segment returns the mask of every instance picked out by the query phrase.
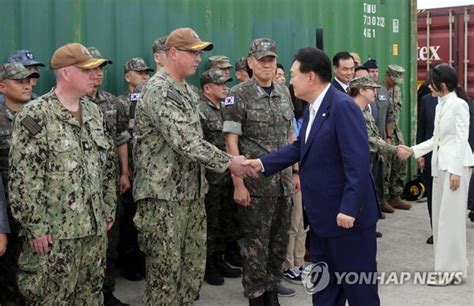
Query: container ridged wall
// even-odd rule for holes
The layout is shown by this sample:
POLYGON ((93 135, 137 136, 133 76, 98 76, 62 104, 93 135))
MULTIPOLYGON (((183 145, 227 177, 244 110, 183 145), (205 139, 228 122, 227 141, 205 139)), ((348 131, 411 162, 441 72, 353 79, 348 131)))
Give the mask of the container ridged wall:
MULTIPOLYGON (((207 57, 216 54, 226 54, 234 62, 236 58, 246 55, 249 43, 255 37, 271 37, 277 42, 279 61, 289 70, 294 52, 297 48, 316 45, 316 28, 322 28, 324 35, 324 49, 330 57, 338 51, 345 50, 358 52, 364 61, 369 57, 376 58, 380 65, 380 81, 388 64, 395 63, 407 68, 406 81, 403 87, 404 98, 408 102, 403 109, 402 124, 407 142, 412 136, 412 129, 415 125, 414 117, 416 73, 416 0, 120 0, 0 0, 2 26, 0 30, 0 57, 4 58, 13 50, 23 48, 32 50, 39 60, 47 63, 53 52, 59 46, 68 42, 80 42, 87 46, 97 46, 104 56, 114 61, 114 65, 108 66, 104 88, 115 94, 121 94, 125 89, 123 78, 123 65, 126 60, 138 56, 143 57, 152 67, 151 45, 155 39, 178 27, 189 26, 195 29, 202 39, 213 41, 215 49, 205 54, 198 74, 205 69, 207 57)), ((35 92, 44 93, 53 85, 54 79, 48 68, 41 70, 41 78, 35 92)), ((197 75, 189 80, 196 85, 197 75)))

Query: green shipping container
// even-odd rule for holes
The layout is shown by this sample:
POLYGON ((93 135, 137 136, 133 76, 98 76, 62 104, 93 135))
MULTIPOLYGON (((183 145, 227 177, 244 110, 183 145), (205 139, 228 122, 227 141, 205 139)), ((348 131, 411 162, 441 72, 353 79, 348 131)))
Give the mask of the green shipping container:
MULTIPOLYGON (((407 70, 403 91, 405 104, 402 116, 402 125, 406 142, 414 138, 416 98, 416 0, 0 0, 0 19, 2 23, 0 30, 0 57, 4 58, 14 49, 30 49, 38 59, 46 64, 57 47, 68 42, 79 42, 87 46, 94 46, 115 63, 108 67, 104 88, 115 94, 120 94, 126 89, 123 77, 123 64, 132 57, 141 56, 154 68, 150 47, 154 40, 178 27, 193 27, 203 40, 214 42, 214 49, 204 55, 198 74, 205 69, 207 57, 218 54, 226 54, 232 61, 247 54, 248 45, 253 38, 270 37, 278 43, 279 62, 289 70, 294 52, 301 47, 316 46, 316 29, 322 29, 323 48, 331 58, 338 51, 345 50, 358 53, 364 61, 370 57, 377 59, 380 66, 380 80, 384 77, 387 64, 398 64, 407 70)), ((53 74, 45 67, 35 91, 44 94, 54 83, 53 74)), ((190 79, 191 83, 197 84, 196 76, 190 79)))

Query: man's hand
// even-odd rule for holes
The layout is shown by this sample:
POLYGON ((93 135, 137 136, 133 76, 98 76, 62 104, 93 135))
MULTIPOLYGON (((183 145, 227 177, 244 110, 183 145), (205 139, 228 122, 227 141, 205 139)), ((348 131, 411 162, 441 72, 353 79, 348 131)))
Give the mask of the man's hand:
POLYGON ((242 186, 234 187, 234 201, 238 204, 242 206, 250 206, 251 201, 250 194, 247 189, 244 185, 240 185, 242 186))
POLYGON ((386 143, 391 145, 392 143, 392 139, 390 138, 386 138, 385 143, 386 141, 386 143))
POLYGON ((338 213, 336 220, 339 227, 348 228, 352 228, 354 224, 355 220, 355 218, 348 215, 346 215, 342 213, 338 213))
POLYGON ((258 159, 249 159, 242 162, 242 165, 246 166, 250 166, 257 172, 261 172, 262 170, 262 164, 260 160, 258 159))
POLYGON ((108 221, 106 225, 107 227, 107 231, 111 231, 110 230, 112 227, 114 223, 114 221, 108 221))
POLYGON ((257 171, 252 167, 243 163, 246 160, 244 156, 240 155, 241 156, 236 156, 232 157, 232 159, 231 164, 229 168, 232 174, 241 178, 250 177, 250 176, 254 177, 258 176, 258 171, 257 171))
POLYGON ((0 256, 2 256, 5 252, 7 247, 8 241, 7 235, 3 233, 0 233, 0 256))
POLYGON ((425 167, 425 161, 424 157, 420 157, 416 159, 416 160, 418 167, 419 168, 422 173, 425 167))
POLYGON ((460 176, 451 173, 449 174, 450 184, 450 188, 452 191, 456 191, 459 187, 460 183, 460 176))
POLYGON ((295 173, 295 174, 292 175, 293 191, 294 194, 298 193, 301 189, 300 179, 299 175, 295 173))
POLYGON ((130 179, 128 174, 122 174, 120 177, 119 183, 120 187, 120 193, 122 194, 129 190, 131 186, 130 179))
POLYGON ((38 238, 32 239, 29 242, 30 247, 33 251, 34 252, 41 256, 43 256, 47 255, 50 249, 50 246, 53 242, 51 234, 46 235, 38 238))
POLYGON ((401 160, 405 160, 411 156, 413 154, 413 150, 409 147, 402 145, 398 145, 397 150, 397 157, 401 160))

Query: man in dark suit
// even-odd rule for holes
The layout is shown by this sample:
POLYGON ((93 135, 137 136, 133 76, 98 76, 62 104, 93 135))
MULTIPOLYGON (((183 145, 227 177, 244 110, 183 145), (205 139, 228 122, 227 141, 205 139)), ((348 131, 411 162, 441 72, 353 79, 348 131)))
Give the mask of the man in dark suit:
POLYGON ((294 88, 295 96, 311 103, 305 112, 302 129, 297 141, 273 153, 262 156, 260 160, 247 161, 243 164, 250 164, 257 170, 263 171, 265 175, 271 175, 299 161, 303 201, 308 215, 311 231, 311 253, 313 262, 324 262, 328 269, 330 278, 327 286, 313 295, 313 305, 344 305, 347 299, 350 305, 380 305, 376 282, 348 284, 343 277, 339 282, 335 273, 351 272, 362 273, 376 273, 376 238, 375 225, 380 216, 374 186, 369 167, 369 152, 368 137, 363 116, 350 96, 341 93, 330 84, 331 74, 331 64, 329 58, 321 50, 314 48, 302 48, 296 53, 291 71, 292 75, 291 83, 294 88))
POLYGON ((333 66, 333 70, 335 74, 335 78, 333 79, 332 84, 337 90, 347 93, 350 81, 354 78, 355 68, 355 63, 353 57, 346 51, 342 51, 333 56, 332 60, 333 66))
MULTIPOLYGON (((433 136, 435 116, 435 112, 438 99, 430 93, 423 96, 419 105, 419 111, 417 121, 416 143, 418 144, 429 139, 433 136)), ((427 196, 427 204, 431 226, 432 222, 432 185, 433 181, 431 169, 431 153, 424 156, 417 159, 417 163, 422 175, 425 185, 425 193, 427 196)), ((431 236, 427 239, 426 243, 431 244, 433 243, 433 237, 431 236)))

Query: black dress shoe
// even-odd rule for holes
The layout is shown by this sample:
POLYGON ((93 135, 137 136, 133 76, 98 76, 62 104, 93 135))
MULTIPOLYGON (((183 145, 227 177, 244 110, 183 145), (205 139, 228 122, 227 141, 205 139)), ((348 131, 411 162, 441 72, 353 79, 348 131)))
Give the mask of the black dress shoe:
POLYGON ((432 235, 426 240, 426 244, 433 244, 433 236, 432 235))
POLYGON ((104 293, 104 305, 107 306, 129 306, 129 304, 123 303, 111 293, 104 293))
POLYGON ((376 231, 376 238, 381 238, 383 236, 381 232, 376 231))

